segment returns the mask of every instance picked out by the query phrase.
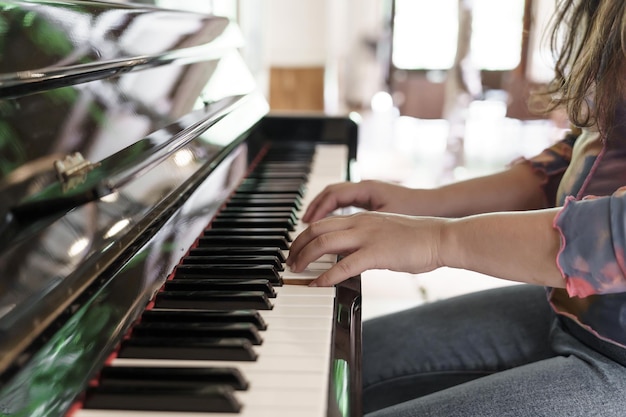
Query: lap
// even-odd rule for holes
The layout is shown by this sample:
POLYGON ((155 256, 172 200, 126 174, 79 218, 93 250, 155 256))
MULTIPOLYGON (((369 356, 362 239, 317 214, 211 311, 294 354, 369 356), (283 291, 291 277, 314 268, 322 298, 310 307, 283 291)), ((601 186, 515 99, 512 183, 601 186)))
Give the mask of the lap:
POLYGON ((428 304, 412 309, 366 321, 363 325, 363 359, 364 407, 368 411, 413 398, 460 383, 527 363, 534 362, 554 355, 548 342, 551 314, 543 287, 517 285, 462 296, 428 304))
POLYGON ((363 370, 364 408, 370 417, 439 416, 569 416, 626 416, 626 406, 621 403, 626 387, 626 369, 584 345, 559 327, 547 302, 544 288, 527 285, 517 285, 444 300, 368 321, 363 324, 363 370))
POLYGON ((626 415, 626 404, 623 400, 623 393, 626 388, 626 375, 624 368, 613 363, 601 363, 605 360, 600 358, 601 365, 576 356, 558 356, 503 371, 368 414, 367 417, 402 417, 415 416, 426 417, 433 416, 459 417, 464 416, 499 417, 594 417, 618 417, 626 415))

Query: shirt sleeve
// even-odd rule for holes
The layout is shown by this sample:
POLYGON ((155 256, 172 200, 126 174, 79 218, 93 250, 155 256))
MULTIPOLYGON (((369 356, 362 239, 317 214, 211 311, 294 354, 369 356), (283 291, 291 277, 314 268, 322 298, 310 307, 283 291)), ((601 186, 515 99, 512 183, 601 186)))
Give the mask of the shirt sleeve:
POLYGON ((564 173, 571 162, 573 146, 580 134, 580 130, 574 130, 567 134, 564 138, 532 158, 519 158, 513 161, 511 165, 522 163, 528 163, 536 172, 540 172, 544 177, 544 182, 542 186, 547 202, 553 207, 556 203, 556 198, 558 187, 564 173))
POLYGON ((625 258, 626 236, 626 187, 622 187, 610 196, 597 197, 593 196, 585 197, 582 201, 570 196, 554 221, 554 225, 561 235, 561 248, 557 258, 557 264, 566 281, 566 288, 570 296, 585 297, 594 294, 602 294, 626 292, 626 267, 625 258))

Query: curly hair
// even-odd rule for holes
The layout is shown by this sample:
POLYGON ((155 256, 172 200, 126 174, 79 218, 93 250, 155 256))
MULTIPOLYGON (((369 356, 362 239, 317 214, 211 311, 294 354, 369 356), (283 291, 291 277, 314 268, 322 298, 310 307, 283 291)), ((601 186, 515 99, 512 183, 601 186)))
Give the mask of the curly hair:
POLYGON ((626 0, 557 0, 557 11, 553 17, 550 35, 550 45, 556 59, 554 78, 542 94, 549 96, 547 112, 560 107, 565 108, 571 123, 578 127, 587 127, 595 125, 601 130, 608 130, 614 121, 616 106, 624 101, 624 58, 626 54, 626 0))

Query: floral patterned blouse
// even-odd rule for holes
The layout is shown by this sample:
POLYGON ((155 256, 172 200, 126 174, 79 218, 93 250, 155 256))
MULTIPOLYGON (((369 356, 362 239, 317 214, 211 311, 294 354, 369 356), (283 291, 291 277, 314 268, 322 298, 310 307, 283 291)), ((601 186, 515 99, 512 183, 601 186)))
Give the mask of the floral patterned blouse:
POLYGON ((565 138, 529 161, 534 168, 546 174, 544 189, 550 205, 563 207, 555 219, 554 226, 561 234, 561 247, 556 262, 566 281, 566 289, 548 288, 548 299, 556 313, 569 317, 585 329, 602 339, 626 348, 626 126, 618 126, 606 137, 596 131, 587 129, 567 134, 565 138))

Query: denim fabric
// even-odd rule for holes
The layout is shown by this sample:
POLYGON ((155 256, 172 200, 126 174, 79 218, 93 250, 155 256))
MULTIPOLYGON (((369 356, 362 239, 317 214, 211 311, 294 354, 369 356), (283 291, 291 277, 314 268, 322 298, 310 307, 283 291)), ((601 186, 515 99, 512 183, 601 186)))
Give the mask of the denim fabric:
POLYGON ((363 384, 364 408, 368 417, 436 416, 440 417, 473 416, 559 417, 626 416, 626 368, 585 345, 564 330, 547 303, 545 288, 531 285, 517 285, 467 295, 424 305, 413 309, 366 321, 363 325, 363 384))

